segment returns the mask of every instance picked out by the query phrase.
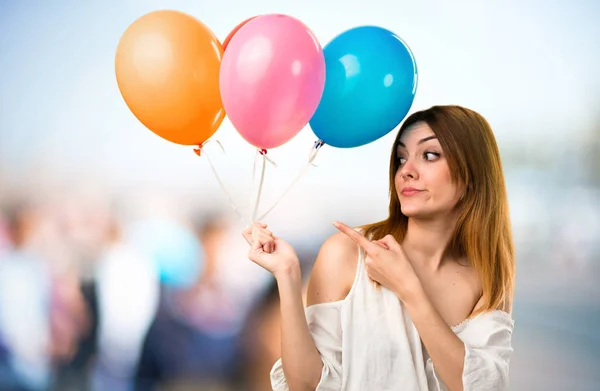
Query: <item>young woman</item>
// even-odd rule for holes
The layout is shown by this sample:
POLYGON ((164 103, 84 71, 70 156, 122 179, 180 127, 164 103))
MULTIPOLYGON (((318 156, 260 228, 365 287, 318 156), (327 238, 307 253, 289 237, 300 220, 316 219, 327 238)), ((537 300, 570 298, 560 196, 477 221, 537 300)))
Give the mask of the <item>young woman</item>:
POLYGON ((249 258, 273 274, 279 287, 282 322, 282 357, 270 371, 273 390, 505 390, 509 388, 509 362, 512 352, 511 339, 514 323, 511 316, 515 266, 506 190, 498 148, 492 131, 486 120, 474 111, 456 106, 437 106, 411 115, 401 127, 392 149, 390 164, 390 193, 389 218, 354 230, 341 223, 333 223, 340 231, 323 244, 310 277, 307 309, 303 309, 298 258, 290 245, 267 230, 265 224, 255 223, 243 232, 250 245, 249 258))

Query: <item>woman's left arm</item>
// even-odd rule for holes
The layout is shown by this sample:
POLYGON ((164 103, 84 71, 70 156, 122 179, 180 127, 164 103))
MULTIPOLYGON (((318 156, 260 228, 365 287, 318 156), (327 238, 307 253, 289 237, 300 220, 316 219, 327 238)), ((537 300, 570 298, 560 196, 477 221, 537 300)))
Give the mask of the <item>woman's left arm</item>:
POLYGON ((421 283, 401 247, 393 237, 389 235, 378 241, 370 241, 359 232, 342 223, 333 223, 337 228, 347 235, 364 249, 368 256, 365 260, 365 267, 370 278, 394 292, 403 303, 409 314, 432 360, 436 372, 446 386, 453 391, 501 391, 508 389, 508 366, 511 353, 512 320, 504 316, 486 316, 470 322, 468 338, 460 339, 446 323, 427 296, 421 283))
POLYGON ((435 370, 450 391, 463 391, 463 375, 466 350, 464 342, 454 333, 434 307, 422 288, 418 286, 412 288, 411 292, 402 296, 402 301, 417 329, 423 343, 433 362, 435 370))
POLYGON ((510 314, 502 310, 485 312, 470 320, 460 332, 461 338, 459 339, 438 313, 422 289, 414 289, 411 293, 404 295, 403 302, 410 315, 431 358, 436 373, 450 390, 477 391, 504 391, 510 389, 509 378, 509 365, 513 350, 511 342, 514 323, 510 314))

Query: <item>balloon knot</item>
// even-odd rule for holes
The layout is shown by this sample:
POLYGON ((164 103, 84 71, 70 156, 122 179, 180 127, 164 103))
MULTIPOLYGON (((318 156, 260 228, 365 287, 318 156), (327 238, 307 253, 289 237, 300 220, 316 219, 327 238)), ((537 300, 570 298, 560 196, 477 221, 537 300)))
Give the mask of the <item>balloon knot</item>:
POLYGON ((265 149, 260 149, 259 152, 261 155, 265 155, 267 154, 267 150, 265 149))
POLYGON ((195 152, 197 156, 201 156, 202 150, 203 145, 201 144, 197 146, 199 147, 197 148, 195 148, 194 151, 195 152))
POLYGON ((315 143, 315 147, 313 148, 318 149, 324 145, 324 141, 322 140, 317 140, 315 143))

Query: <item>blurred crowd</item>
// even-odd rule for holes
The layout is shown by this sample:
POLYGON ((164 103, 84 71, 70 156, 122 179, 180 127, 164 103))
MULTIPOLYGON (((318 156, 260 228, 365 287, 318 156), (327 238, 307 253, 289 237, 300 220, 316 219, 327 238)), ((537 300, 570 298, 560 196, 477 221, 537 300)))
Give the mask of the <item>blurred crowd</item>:
MULTIPOLYGON (((240 234, 244 226, 227 206, 189 195, 142 191, 100 191, 93 186, 58 186, 55 191, 3 186, 0 193, 0 391, 247 391, 270 390, 269 370, 280 355, 280 318, 277 286, 270 274, 247 259, 248 245, 240 234)), ((515 352, 511 372, 512 389, 565 389, 564 384, 577 385, 568 389, 596 389, 600 322, 599 256, 600 252, 600 192, 597 186, 580 186, 561 191, 537 172, 507 171, 518 268, 514 315, 517 325, 514 337, 515 352)), ((297 208, 269 218, 270 227, 292 243, 300 258, 303 277, 307 279, 321 243, 332 231, 321 230, 333 214, 296 200, 297 208)), ((376 208, 353 208, 354 201, 343 201, 349 211, 337 217, 353 225, 372 221, 376 208)))
MULTIPOLYGON (((269 275, 245 257, 247 247, 236 224, 226 214, 207 208, 187 213, 141 213, 130 206, 80 197, 36 200, 21 197, 1 202, 0 227, 0 391, 85 390, 144 391, 159 390, 270 390, 269 370, 280 354, 279 313, 277 287, 269 275)), ((305 254, 303 265, 309 265, 315 254, 305 254)))

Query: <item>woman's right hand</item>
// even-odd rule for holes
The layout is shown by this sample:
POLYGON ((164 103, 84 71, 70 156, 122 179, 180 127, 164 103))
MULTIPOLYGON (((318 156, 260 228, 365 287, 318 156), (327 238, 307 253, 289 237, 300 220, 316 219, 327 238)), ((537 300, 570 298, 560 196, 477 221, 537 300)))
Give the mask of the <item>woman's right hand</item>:
POLYGON ((248 253, 249 259, 273 274, 275 279, 291 273, 299 271, 299 262, 297 254, 291 245, 284 240, 274 236, 267 228, 266 224, 256 222, 245 228, 242 234, 251 247, 248 253))

